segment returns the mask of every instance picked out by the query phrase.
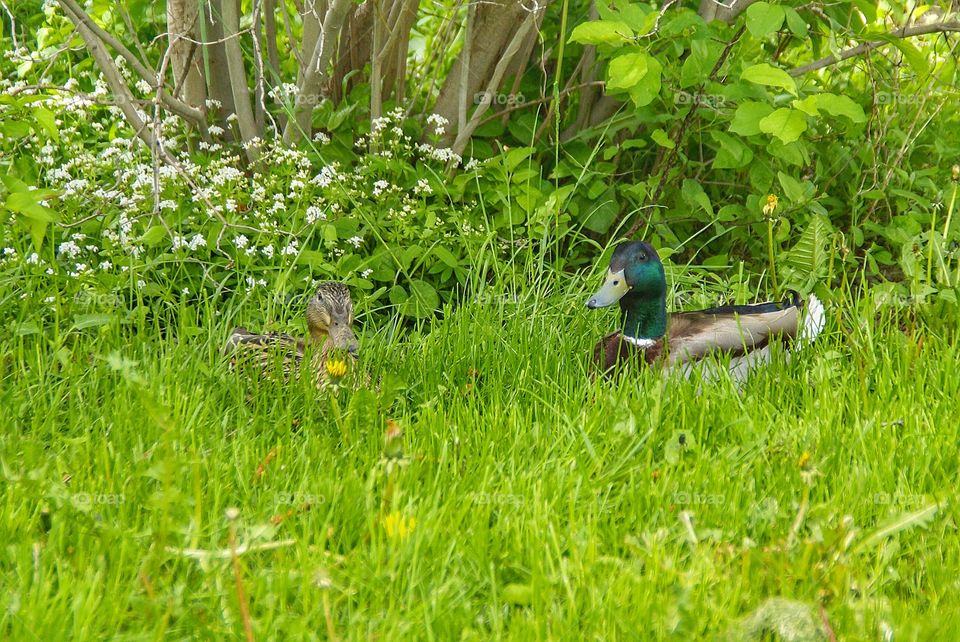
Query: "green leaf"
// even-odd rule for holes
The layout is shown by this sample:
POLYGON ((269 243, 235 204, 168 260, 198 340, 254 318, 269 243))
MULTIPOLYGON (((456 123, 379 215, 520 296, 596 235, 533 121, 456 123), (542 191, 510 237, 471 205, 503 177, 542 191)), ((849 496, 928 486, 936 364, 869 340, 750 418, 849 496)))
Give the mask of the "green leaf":
POLYGON ((819 277, 829 262, 829 245, 834 231, 832 226, 826 217, 814 215, 810 219, 797 242, 787 253, 783 262, 803 279, 807 279, 819 277))
POLYGON ((156 244, 165 237, 165 229, 160 225, 154 225, 147 230, 140 239, 140 242, 147 246, 152 246, 156 244))
POLYGON ((74 316, 73 329, 80 330, 93 327, 96 327, 108 324, 114 320, 115 316, 111 314, 101 313, 93 313, 89 314, 79 314, 74 316))
POLYGON ((433 286, 422 280, 414 280, 410 282, 410 296, 403 312, 408 315, 423 318, 431 315, 436 311, 439 306, 439 298, 437 293, 433 286))
POLYGON ((762 85, 781 88, 795 96, 797 95, 796 81, 784 70, 765 63, 761 63, 747 68, 741 73, 741 79, 762 85))
POLYGON ((5 203, 5 207, 14 212, 18 213, 31 220, 44 223, 49 223, 55 220, 55 212, 50 208, 45 206, 40 203, 46 191, 35 190, 33 191, 24 191, 12 192, 8 195, 5 203))
POLYGON ((649 58, 647 62, 648 67, 648 71, 644 78, 629 91, 630 96, 634 104, 638 107, 642 107, 648 105, 659 95, 661 88, 662 65, 654 58, 649 58))
POLYGON ((690 53, 684 61, 681 67, 680 82, 680 87, 689 87, 703 83, 707 78, 720 57, 723 48, 720 44, 708 39, 696 39, 691 42, 690 53))
POLYGON ((641 53, 628 53, 619 55, 611 60, 608 67, 608 73, 607 90, 630 90, 645 77, 648 71, 648 54, 641 53))
POLYGON ((930 523, 941 507, 939 503, 932 503, 916 511, 904 513, 872 532, 854 547, 853 551, 857 552, 865 548, 875 545, 896 534, 915 527, 923 527, 930 523))
POLYGON ((791 104, 793 108, 797 109, 811 116, 819 116, 818 105, 818 95, 812 95, 802 99, 794 99, 791 104))
POLYGON ((582 23, 573 29, 568 42, 575 42, 586 45, 598 45, 607 44, 611 45, 624 44, 634 37, 633 30, 625 22, 601 20, 582 23))
POLYGON ((525 584, 511 583, 504 586, 502 593, 502 598, 506 603, 519 606, 526 606, 532 604, 534 593, 532 586, 525 584))
POLYGON ((323 232, 323 236, 324 240, 331 243, 336 242, 338 237, 338 233, 336 227, 332 224, 327 223, 324 227, 323 232))
POLYGON ((759 121, 760 131, 774 136, 785 144, 796 141, 807 128, 807 115, 798 110, 787 108, 780 108, 759 121))
POLYGON ((893 45, 900 51, 904 58, 919 76, 927 76, 930 71, 928 59, 920 50, 907 39, 903 38, 899 38, 888 33, 870 33, 869 38, 884 41, 893 45))
POLYGON ((651 137, 659 146, 669 149, 674 149, 675 145, 674 141, 670 139, 666 132, 662 129, 658 128, 651 133, 651 137))
POLYGON ((38 107, 33 108, 33 116, 38 125, 49 134, 52 139, 59 142, 59 131, 56 122, 56 118, 53 112, 43 107, 38 107))
POLYGON ((837 95, 831 93, 817 94, 817 104, 820 109, 832 115, 839 116, 845 116, 855 123, 862 123, 866 121, 866 117, 862 107, 857 103, 848 97, 837 95))
POLYGON ((806 39, 808 34, 808 29, 806 23, 793 7, 784 7, 787 26, 793 34, 801 38, 806 39))
POLYGON ((520 147, 522 148, 511 149, 505 156, 504 165, 508 171, 513 171, 518 165, 531 156, 531 154, 536 150, 532 147, 520 147))
POLYGON ((777 31, 781 28, 785 17, 785 13, 784 8, 778 5, 772 5, 767 2, 761 1, 753 4, 748 7, 746 11, 746 25, 747 29, 754 37, 759 39, 777 31))
POLYGON ((693 206, 698 206, 704 210, 708 215, 713 215, 712 203, 700 184, 696 181, 691 179, 685 179, 682 184, 681 193, 684 201, 693 206))
POLYGON ((735 113, 729 129, 733 133, 739 134, 743 136, 750 136, 762 133, 759 124, 761 120, 769 115, 773 112, 773 108, 769 104, 752 101, 748 101, 739 105, 735 113))
POLYGON ((778 172, 778 179, 784 191, 784 195, 794 204, 799 204, 808 200, 806 194, 806 187, 802 182, 783 172, 778 172))
POLYGON ((736 169, 744 167, 753 160, 753 152, 749 147, 736 138, 725 133, 717 131, 715 131, 710 134, 716 142, 721 146, 713 162, 713 169, 736 169))

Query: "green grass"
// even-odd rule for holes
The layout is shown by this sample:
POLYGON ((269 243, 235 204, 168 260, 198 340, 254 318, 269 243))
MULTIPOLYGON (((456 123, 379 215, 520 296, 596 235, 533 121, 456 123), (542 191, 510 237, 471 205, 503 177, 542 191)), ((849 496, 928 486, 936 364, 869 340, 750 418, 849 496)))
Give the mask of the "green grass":
MULTIPOLYGON (((957 626, 960 559, 956 504, 960 402, 956 336, 937 336, 865 300, 835 302, 825 335, 799 358, 770 365, 739 391, 728 380, 705 386, 640 372, 616 382, 590 380, 586 355, 594 340, 617 323, 614 314, 589 313, 581 306, 588 284, 578 281, 552 293, 480 296, 416 331, 364 324, 361 339, 363 364, 380 383, 379 391, 341 391, 335 401, 303 385, 254 384, 226 369, 217 351, 232 322, 245 320, 243 307, 217 315, 184 307, 127 324, 69 332, 66 320, 56 332, 2 340, 0 535, 0 637, 7 639, 244 639, 244 612, 231 559, 192 559, 177 549, 230 550, 229 507, 240 511, 233 523, 238 544, 284 544, 239 555, 239 579, 255 639, 326 639, 329 625, 341 640, 481 640, 744 639, 752 621, 778 625, 774 596, 803 602, 843 640, 921 640, 948 639, 957 626), (403 428, 403 461, 384 459, 386 420, 403 428), (386 523, 407 525, 405 536, 386 523)), ((299 310, 279 308, 276 318, 297 327, 299 310)))

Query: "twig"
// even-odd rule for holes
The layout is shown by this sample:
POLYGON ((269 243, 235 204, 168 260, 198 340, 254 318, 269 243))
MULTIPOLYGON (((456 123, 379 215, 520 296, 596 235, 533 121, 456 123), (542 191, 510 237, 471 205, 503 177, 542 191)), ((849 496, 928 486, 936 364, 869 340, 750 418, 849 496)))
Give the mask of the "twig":
MULTIPOLYGON (((96 24, 88 14, 73 0, 58 0, 68 17, 79 27, 83 25, 89 33, 89 38, 84 38, 88 49, 91 49, 91 40, 101 43, 117 51, 145 81, 150 84, 153 90, 157 92, 156 81, 156 75, 145 66, 133 53, 114 37, 96 24)), ((165 95, 164 102, 170 110, 191 122, 199 122, 203 117, 201 110, 176 99, 171 95, 165 95)), ((111 65, 115 66, 110 58, 111 65)))
MULTIPOLYGON (((842 51, 837 55, 830 55, 802 66, 788 71, 790 75, 795 77, 836 64, 847 59, 861 55, 889 43, 889 39, 869 41, 842 51)), ((936 23, 906 26, 897 29, 886 34, 888 38, 908 38, 935 33, 956 32, 960 31, 960 21, 949 21, 936 23)))

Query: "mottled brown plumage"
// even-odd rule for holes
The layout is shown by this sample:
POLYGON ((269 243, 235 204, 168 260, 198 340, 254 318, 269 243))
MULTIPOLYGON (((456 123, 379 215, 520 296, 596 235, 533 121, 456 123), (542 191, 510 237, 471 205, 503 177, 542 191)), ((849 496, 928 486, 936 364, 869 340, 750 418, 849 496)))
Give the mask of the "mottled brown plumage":
POLYGON ((307 336, 302 338, 280 333, 255 334, 242 327, 234 328, 226 343, 224 352, 231 356, 231 368, 243 364, 253 366, 268 376, 279 376, 286 380, 299 379, 303 370, 307 370, 320 388, 325 386, 331 378, 328 362, 333 354, 343 353, 342 360, 346 365, 356 360, 358 345, 352 329, 353 317, 353 306, 348 287, 338 282, 322 282, 308 303, 306 315, 308 328, 307 336), (305 359, 310 367, 304 367, 305 359))

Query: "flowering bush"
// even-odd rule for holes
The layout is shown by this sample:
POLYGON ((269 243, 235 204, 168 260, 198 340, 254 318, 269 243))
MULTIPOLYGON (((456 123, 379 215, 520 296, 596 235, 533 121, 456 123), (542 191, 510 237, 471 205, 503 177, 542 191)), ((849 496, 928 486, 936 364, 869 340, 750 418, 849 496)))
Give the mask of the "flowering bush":
POLYGON ((424 141, 438 141, 446 124, 441 117, 429 117, 425 136, 398 109, 371 123, 368 134, 358 136, 343 115, 326 110, 327 126, 304 150, 285 147, 278 139, 256 141, 262 162, 248 167, 237 151, 204 141, 194 144, 175 118, 162 119, 155 127, 166 158, 157 157, 126 128, 102 81, 93 79, 88 93, 73 79, 58 88, 41 90, 23 82, 0 81, 7 102, 0 104, 0 117, 21 122, 32 118, 40 123, 5 141, 6 150, 30 161, 19 168, 19 187, 47 217, 43 222, 22 213, 14 214, 24 225, 3 227, 0 267, 9 277, 49 285, 22 290, 23 303, 51 302, 57 290, 63 299, 133 304, 145 298, 198 299, 264 290, 277 295, 308 291, 317 280, 340 279, 362 292, 366 305, 390 304, 407 316, 428 316, 486 265, 513 254, 518 244, 511 239, 524 236, 526 216, 509 214, 518 196, 524 196, 524 212, 542 196, 526 174, 513 195, 501 186, 519 160, 465 161, 448 149, 424 141), (507 210, 506 217, 485 210, 481 193, 507 210))

